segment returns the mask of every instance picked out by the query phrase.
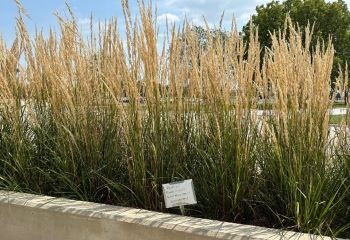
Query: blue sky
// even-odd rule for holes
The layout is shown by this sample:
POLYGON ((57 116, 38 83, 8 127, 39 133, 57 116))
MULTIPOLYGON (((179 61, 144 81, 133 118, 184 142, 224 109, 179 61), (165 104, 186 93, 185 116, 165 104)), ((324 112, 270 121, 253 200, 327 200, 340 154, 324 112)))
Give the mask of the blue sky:
MULTIPOLYGON (((236 17, 239 29, 249 20, 250 15, 254 13, 256 5, 269 2, 269 0, 152 0, 157 6, 158 21, 161 31, 166 19, 180 24, 185 17, 193 23, 197 25, 203 24, 203 16, 205 16, 210 25, 217 24, 223 11, 225 11, 225 15, 224 26, 230 27, 232 16, 236 17)), ((96 20, 105 20, 115 15, 119 19, 121 24, 123 23, 123 17, 121 7, 120 0, 68 0, 67 2, 71 5, 82 29, 87 28, 91 12, 96 20)), ((32 34, 36 29, 43 29, 45 33, 51 26, 57 29, 56 18, 53 13, 57 11, 61 14, 65 13, 65 0, 21 0, 22 3, 32 19, 26 21, 27 27, 32 34)), ((17 14, 16 6, 13 0, 0 0, 0 32, 7 43, 11 42, 14 38, 15 34, 15 18, 17 14)), ((128 0, 134 15, 137 13, 137 0, 128 0)), ((347 4, 350 5, 350 0, 346 0, 347 4)))

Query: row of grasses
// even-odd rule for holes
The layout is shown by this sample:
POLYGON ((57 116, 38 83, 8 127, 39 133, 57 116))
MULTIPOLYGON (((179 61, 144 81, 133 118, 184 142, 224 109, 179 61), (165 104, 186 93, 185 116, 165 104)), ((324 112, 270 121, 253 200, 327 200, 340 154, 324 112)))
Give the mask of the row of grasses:
POLYGON ((161 187, 163 183, 190 178, 194 181, 198 204, 186 208, 187 215, 343 237, 349 237, 350 209, 350 162, 347 127, 343 125, 336 129, 336 140, 330 138, 328 109, 332 107, 329 89, 334 50, 330 42, 319 42, 316 47, 311 47, 312 28, 300 29, 287 20, 285 30, 271 35, 272 47, 262 56, 256 29, 251 33, 249 41, 245 43, 233 24, 232 30, 225 39, 209 37, 204 47, 200 44, 190 25, 185 22, 181 28, 169 27, 162 52, 158 50, 159 37, 153 9, 141 3, 137 19, 132 18, 127 3, 123 0, 126 40, 121 36, 116 19, 91 27, 91 36, 83 35, 72 12, 68 17, 57 16, 60 28, 58 32, 50 31, 47 37, 41 31, 31 37, 24 24, 25 13, 21 7, 17 20, 17 36, 11 47, 0 42, 0 189, 29 192, 169 212, 179 211, 165 208, 161 187), (262 114, 256 114, 263 103, 269 111, 262 114))

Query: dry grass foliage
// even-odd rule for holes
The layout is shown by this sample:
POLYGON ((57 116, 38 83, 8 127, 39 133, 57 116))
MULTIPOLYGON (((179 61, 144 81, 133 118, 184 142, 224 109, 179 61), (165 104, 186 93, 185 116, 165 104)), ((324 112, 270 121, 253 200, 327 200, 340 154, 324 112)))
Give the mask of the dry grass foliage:
MULTIPOLYGON (((199 202, 187 211, 191 215, 276 227, 284 227, 309 232, 344 236, 350 220, 347 207, 349 203, 349 160, 342 147, 337 147, 333 155, 327 154, 329 142, 328 109, 333 105, 330 96, 330 80, 334 50, 330 41, 311 46, 312 27, 298 28, 287 18, 285 29, 271 35, 272 46, 263 57, 256 30, 251 32, 249 41, 245 43, 234 25, 225 38, 209 36, 205 46, 200 43, 190 24, 186 22, 180 27, 169 25, 163 47, 159 48, 159 36, 153 8, 141 2, 136 20, 132 17, 126 0, 123 0, 126 39, 121 36, 117 18, 95 26, 91 18, 90 37, 83 34, 69 6, 67 19, 57 14, 60 32, 49 31, 47 38, 41 31, 31 37, 24 24, 25 12, 18 0, 17 36, 11 47, 0 41, 0 188, 20 190, 108 203, 134 206, 163 211, 176 211, 164 209, 161 183, 193 177, 199 202), (262 106, 270 110, 258 115, 257 109, 262 106)), ((341 135, 347 135, 345 127, 341 135)))

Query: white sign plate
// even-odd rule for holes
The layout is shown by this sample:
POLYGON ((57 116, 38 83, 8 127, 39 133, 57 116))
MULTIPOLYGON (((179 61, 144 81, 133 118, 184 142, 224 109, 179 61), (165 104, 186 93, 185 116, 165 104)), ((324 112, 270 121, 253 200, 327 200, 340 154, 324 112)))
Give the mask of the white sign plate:
POLYGON ((197 202, 194 190, 192 179, 188 179, 190 180, 187 180, 165 184, 162 185, 163 189, 163 193, 165 201, 166 208, 170 208, 174 207, 187 205, 196 204, 197 202))

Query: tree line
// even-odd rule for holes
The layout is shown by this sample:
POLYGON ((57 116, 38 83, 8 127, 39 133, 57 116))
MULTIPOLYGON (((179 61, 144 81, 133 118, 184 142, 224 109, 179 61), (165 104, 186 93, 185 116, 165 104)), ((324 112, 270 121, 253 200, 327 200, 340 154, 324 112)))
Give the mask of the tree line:
MULTIPOLYGON (((317 41, 327 41, 331 38, 334 46, 335 52, 332 75, 332 80, 335 80, 339 72, 339 66, 344 69, 347 62, 350 62, 350 12, 345 1, 341 0, 330 2, 323 0, 287 0, 282 2, 278 1, 273 1, 256 7, 256 13, 252 15, 251 20, 244 25, 241 33, 246 40, 249 39, 250 29, 251 26, 258 27, 259 40, 261 44, 262 54, 266 48, 271 47, 271 42, 270 33, 276 31, 283 30, 286 18, 289 15, 293 22, 297 23, 302 30, 309 24, 313 26, 313 34, 314 38, 310 47, 312 48, 316 45, 317 41)), ((200 43, 205 44, 208 36, 212 35, 213 38, 218 36, 218 30, 210 30, 210 35, 205 28, 198 26, 194 26, 192 30, 197 33, 200 43)), ((226 32, 223 31, 219 34, 224 40, 226 32)))

